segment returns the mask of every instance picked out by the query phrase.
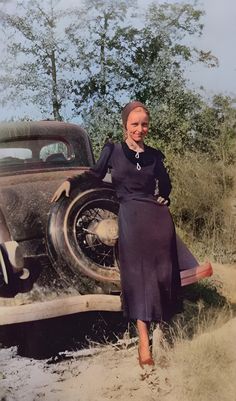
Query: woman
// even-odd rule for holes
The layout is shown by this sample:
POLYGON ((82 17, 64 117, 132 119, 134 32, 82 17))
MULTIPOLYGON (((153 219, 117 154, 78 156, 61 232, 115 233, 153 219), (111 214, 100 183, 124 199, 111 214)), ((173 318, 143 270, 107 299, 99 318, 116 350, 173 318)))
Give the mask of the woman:
MULTIPOLYGON (((95 166, 90 170, 91 174, 102 179, 110 167, 113 182, 120 204, 118 219, 119 233, 119 255, 122 293, 123 297, 123 313, 126 318, 136 321, 139 338, 139 360, 140 366, 154 364, 149 344, 149 329, 151 321, 157 322, 168 321, 173 315, 181 310, 180 289, 180 277, 177 254, 175 228, 168 208, 171 185, 169 177, 163 163, 164 155, 158 150, 146 145, 144 139, 148 133, 149 123, 149 112, 145 105, 138 101, 134 101, 127 104, 122 111, 122 117, 124 132, 124 141, 116 144, 109 143, 104 146, 99 159, 95 166), (156 183, 158 183, 158 194, 155 196, 156 183)), ((62 184, 56 192, 52 200, 57 200, 65 190, 67 197, 72 186, 76 186, 76 177, 72 177, 62 184)))

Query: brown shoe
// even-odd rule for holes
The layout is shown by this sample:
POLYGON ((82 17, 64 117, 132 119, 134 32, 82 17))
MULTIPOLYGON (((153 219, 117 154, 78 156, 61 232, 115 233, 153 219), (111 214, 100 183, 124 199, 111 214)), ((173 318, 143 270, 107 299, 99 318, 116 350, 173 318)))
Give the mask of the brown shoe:
POLYGON ((142 365, 146 365, 153 366, 155 364, 153 359, 154 358, 150 357, 146 359, 142 359, 140 354, 140 350, 138 348, 138 356, 139 364, 142 369, 144 369, 144 366, 142 365))

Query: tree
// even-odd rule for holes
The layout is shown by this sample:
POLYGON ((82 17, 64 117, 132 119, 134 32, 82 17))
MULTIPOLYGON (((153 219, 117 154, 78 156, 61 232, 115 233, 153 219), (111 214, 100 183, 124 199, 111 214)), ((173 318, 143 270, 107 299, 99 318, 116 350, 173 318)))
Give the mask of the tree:
POLYGON ((143 26, 135 37, 135 42, 132 47, 131 59, 132 63, 127 64, 127 68, 130 76, 130 90, 135 98, 139 98, 143 101, 151 102, 158 97, 159 99, 164 95, 166 90, 174 77, 178 79, 182 78, 183 66, 188 62, 204 62, 210 66, 217 65, 217 60, 210 52, 206 52, 192 47, 188 45, 189 39, 192 35, 200 35, 203 27, 200 21, 204 12, 187 3, 168 4, 170 3, 159 4, 153 3, 148 8, 143 26))
POLYGON ((67 73, 72 70, 71 63, 71 57, 65 37, 63 26, 65 25, 65 17, 72 16, 72 12, 68 10, 58 10, 58 1, 54 0, 29 0, 17 4, 17 11, 13 14, 1 11, 0 18, 0 24, 4 30, 7 46, 7 58, 0 63, 0 84, 2 95, 1 101, 4 103, 10 102, 30 104, 32 103, 38 106, 42 112, 46 113, 51 112, 54 119, 59 120, 63 119, 62 112, 62 106, 67 103, 70 90, 68 83, 67 73))
POLYGON ((152 117, 151 134, 149 138, 150 143, 159 143, 163 148, 170 147, 178 151, 193 147, 194 141, 194 128, 193 121, 195 114, 199 112, 201 105, 200 96, 189 90, 184 75, 184 69, 188 63, 203 62, 211 67, 217 66, 217 60, 211 53, 191 47, 189 38, 193 35, 200 35, 202 30, 201 18, 204 12, 189 4, 185 3, 165 4, 152 4, 148 9, 144 25, 136 39, 135 50, 132 55, 132 63, 127 66, 130 75, 129 84, 129 90, 132 98, 137 98, 150 106, 152 117))
POLYGON ((77 79, 73 80, 73 85, 74 100, 76 111, 85 110, 87 115, 89 109, 95 105, 100 106, 105 104, 111 106, 111 111, 119 107, 127 84, 127 75, 123 74, 124 71, 123 64, 128 62, 129 56, 129 47, 137 30, 130 25, 132 18, 130 12, 136 6, 136 1, 98 0, 85 0, 83 8, 78 14, 78 25, 72 24, 67 30, 67 34, 74 48, 75 60, 77 60, 77 64, 79 75, 77 79))
POLYGON ((120 1, 121 10, 114 1, 107 1, 91 0, 85 4, 88 8, 87 13, 82 16, 85 26, 81 29, 87 39, 87 43, 82 36, 78 37, 78 30, 69 29, 70 40, 81 50, 76 59, 80 60, 79 55, 83 54, 83 69, 74 89, 76 107, 78 111, 83 108, 83 118, 92 133, 93 140, 99 145, 98 135, 104 140, 106 136, 110 136, 111 127, 115 127, 115 136, 118 137, 118 113, 125 102, 131 99, 137 99, 142 101, 150 107, 152 116, 152 124, 149 139, 150 144, 159 141, 164 148, 171 143, 178 151, 186 146, 191 147, 194 141, 193 134, 194 128, 192 123, 194 115, 201 107, 200 97, 188 90, 183 72, 184 66, 187 62, 204 62, 211 66, 216 65, 217 61, 211 54, 194 48, 187 44, 189 36, 200 34, 203 26, 200 21, 203 12, 188 4, 152 4, 137 25, 137 19, 128 18, 130 9, 120 1), (109 131, 109 121, 112 123, 109 131))
POLYGON ((1 64, 0 86, 4 89, 1 101, 18 100, 35 103, 45 112, 51 108, 54 118, 61 120, 68 109, 72 117, 72 108, 74 104, 74 116, 80 116, 91 132, 93 141, 101 145, 104 138, 113 133, 108 130, 114 128, 118 138, 118 114, 123 104, 133 98, 139 99, 149 106, 153 115, 150 139, 156 141, 157 137, 166 145, 172 141, 177 149, 193 143, 194 113, 200 113, 199 97, 187 90, 186 82, 183 76, 183 63, 197 61, 213 63, 214 59, 211 54, 187 46, 189 36, 200 34, 202 27, 200 20, 203 12, 188 4, 152 4, 148 9, 146 14, 142 12, 142 18, 132 13, 136 3, 132 1, 104 0, 87 0, 79 9, 69 10, 59 10, 56 0, 43 0, 42 4, 37 0, 28 0, 18 4, 18 12, 13 14, 1 12, 1 23, 8 35, 7 60, 1 64))

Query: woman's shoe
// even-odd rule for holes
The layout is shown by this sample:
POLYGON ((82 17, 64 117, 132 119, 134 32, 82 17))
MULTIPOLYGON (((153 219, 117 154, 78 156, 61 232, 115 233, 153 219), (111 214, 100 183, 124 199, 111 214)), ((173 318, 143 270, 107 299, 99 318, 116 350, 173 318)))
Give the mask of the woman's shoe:
POLYGON ((142 369, 144 369, 144 366, 142 365, 154 366, 155 362, 154 364, 154 361, 152 357, 150 357, 146 359, 142 359, 140 354, 140 350, 138 348, 138 356, 139 364, 142 369))

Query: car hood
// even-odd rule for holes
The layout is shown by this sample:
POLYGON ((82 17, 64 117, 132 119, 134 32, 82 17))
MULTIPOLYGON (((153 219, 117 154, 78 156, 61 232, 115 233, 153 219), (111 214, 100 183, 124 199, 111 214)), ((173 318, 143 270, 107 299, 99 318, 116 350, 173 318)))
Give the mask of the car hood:
POLYGON ((53 194, 61 183, 67 178, 76 174, 82 173, 88 168, 74 169, 58 171, 27 172, 23 174, 10 175, 0 177, 0 207, 5 217, 12 239, 18 241, 40 238, 44 237, 46 229, 48 216, 50 212, 50 200, 53 194))

